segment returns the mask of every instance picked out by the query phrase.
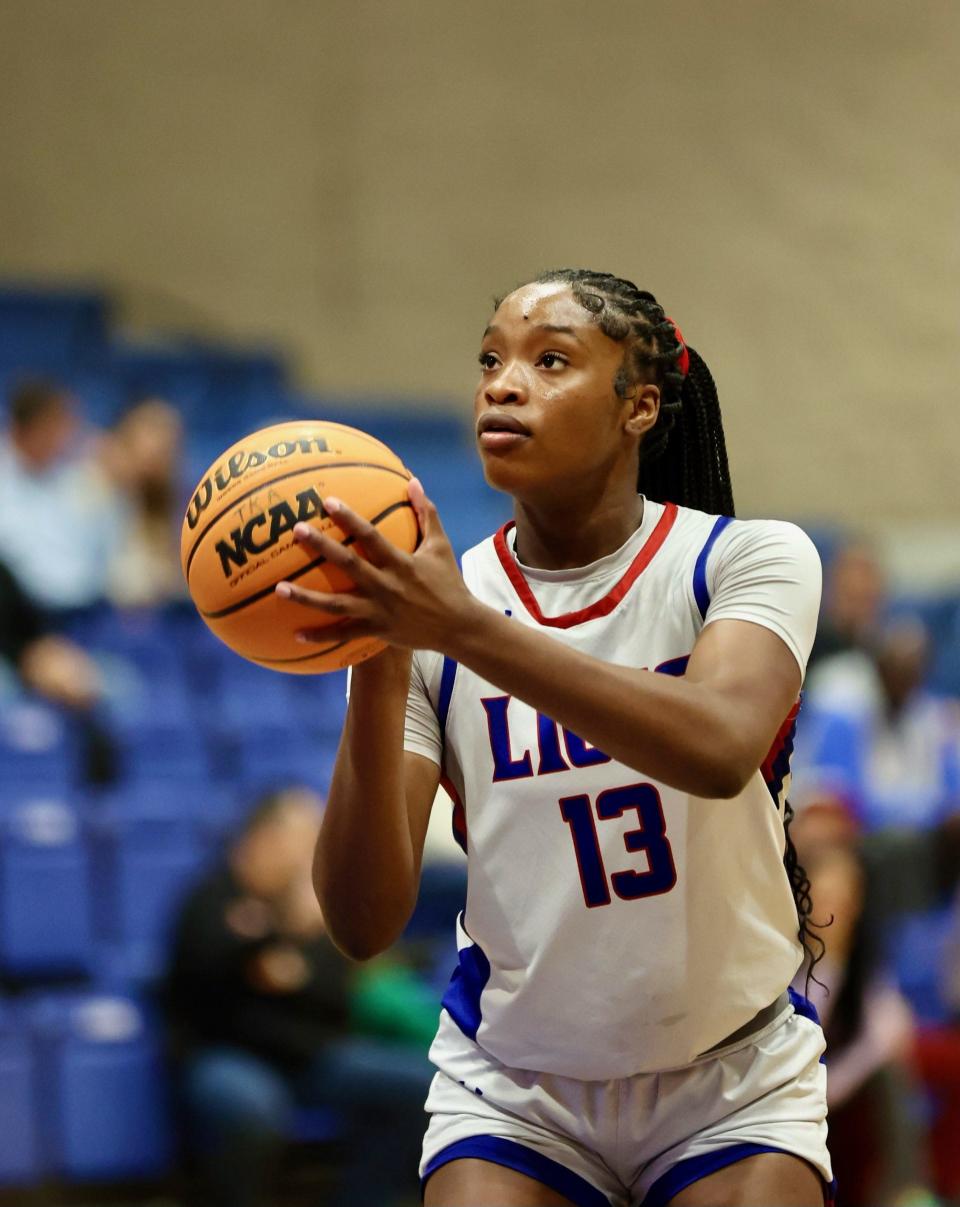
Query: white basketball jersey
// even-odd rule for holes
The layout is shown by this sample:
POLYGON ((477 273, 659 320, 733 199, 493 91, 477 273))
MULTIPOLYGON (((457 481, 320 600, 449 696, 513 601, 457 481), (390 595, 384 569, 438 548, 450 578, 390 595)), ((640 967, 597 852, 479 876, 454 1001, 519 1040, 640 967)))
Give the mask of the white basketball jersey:
MULTIPOLYGON (((801 960, 794 900, 783 864, 783 812, 796 710, 786 719, 768 759, 734 800, 707 800, 681 792, 616 761, 467 669, 428 651, 415 654, 404 746, 439 762, 454 805, 454 827, 468 854, 468 904, 458 924, 459 963, 442 1004, 459 1027, 497 1060, 514 1067, 599 1081, 685 1065, 746 1023, 787 988, 801 960)), ((511 524, 464 555, 463 574, 472 594, 499 611, 601 661, 681 676, 703 625, 718 619, 743 619, 772 629, 786 642, 803 670, 814 635, 820 592, 820 563, 809 539, 795 526, 775 521, 737 521, 646 500, 642 525, 621 550, 589 566, 569 571, 537 571, 517 564, 511 524)))

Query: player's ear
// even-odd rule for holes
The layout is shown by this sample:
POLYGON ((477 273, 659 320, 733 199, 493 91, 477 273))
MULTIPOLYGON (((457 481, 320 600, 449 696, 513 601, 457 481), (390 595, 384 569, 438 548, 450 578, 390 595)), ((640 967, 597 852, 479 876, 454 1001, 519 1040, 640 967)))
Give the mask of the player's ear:
POLYGON ((628 406, 625 422, 625 428, 633 437, 642 438, 654 425, 658 418, 660 406, 660 390, 657 385, 637 383, 625 401, 628 406))

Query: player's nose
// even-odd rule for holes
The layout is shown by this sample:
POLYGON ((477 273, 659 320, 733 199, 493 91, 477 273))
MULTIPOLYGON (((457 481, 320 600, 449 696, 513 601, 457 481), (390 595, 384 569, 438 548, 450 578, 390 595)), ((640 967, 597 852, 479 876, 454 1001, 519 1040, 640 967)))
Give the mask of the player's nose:
POLYGON ((487 381, 484 393, 487 402, 492 405, 524 404, 528 398, 528 388, 524 376, 516 364, 507 363, 503 365, 498 373, 487 381))

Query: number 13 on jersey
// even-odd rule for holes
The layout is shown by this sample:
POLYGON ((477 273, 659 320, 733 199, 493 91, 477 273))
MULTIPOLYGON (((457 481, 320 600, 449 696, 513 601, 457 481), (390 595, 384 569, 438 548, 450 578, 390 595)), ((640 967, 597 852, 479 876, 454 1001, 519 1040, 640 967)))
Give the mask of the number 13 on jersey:
POLYGON ((600 792, 594 805, 586 794, 564 797, 559 802, 561 816, 570 828, 586 906, 590 908, 611 904, 611 887, 615 895, 625 900, 633 900, 666 893, 675 886, 677 879, 672 850, 665 832, 665 822, 659 793, 651 783, 639 783, 600 792), (620 870, 608 875, 603 861, 594 814, 600 822, 621 818, 631 810, 636 812, 640 824, 623 835, 626 852, 645 854, 647 870, 620 870))

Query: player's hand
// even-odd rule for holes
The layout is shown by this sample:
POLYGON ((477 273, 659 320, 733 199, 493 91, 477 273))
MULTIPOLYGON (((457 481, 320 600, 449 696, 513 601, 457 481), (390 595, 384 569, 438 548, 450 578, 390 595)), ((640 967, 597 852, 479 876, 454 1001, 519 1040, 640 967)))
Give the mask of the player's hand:
MULTIPOLYGON (((334 498, 324 499, 324 508, 342 531, 354 538, 352 546, 339 543, 305 522, 295 526, 294 537, 311 558, 322 556, 345 571, 356 584, 354 592, 335 594, 313 591, 287 581, 277 584, 277 595, 341 619, 336 632, 344 640, 373 636, 397 647, 445 651, 448 643, 482 605, 468 592, 436 510, 417 479, 412 479, 407 490, 423 536, 416 552, 409 554, 392 545, 374 526, 334 498)), ((330 626, 299 631, 298 639, 307 642, 329 642, 330 626)))

